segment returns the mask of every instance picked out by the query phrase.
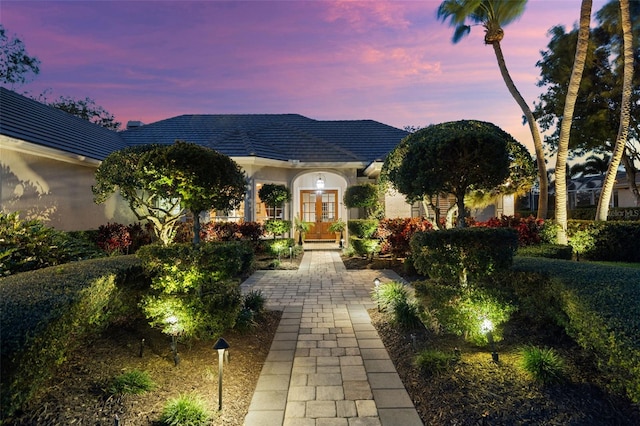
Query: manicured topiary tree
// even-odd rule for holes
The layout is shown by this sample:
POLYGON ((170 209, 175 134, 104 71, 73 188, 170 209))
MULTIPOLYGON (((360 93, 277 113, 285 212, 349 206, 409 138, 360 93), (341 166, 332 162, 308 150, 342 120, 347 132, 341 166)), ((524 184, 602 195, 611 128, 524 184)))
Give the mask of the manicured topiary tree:
POLYGON ((364 208, 365 217, 369 218, 372 216, 379 204, 379 194, 377 185, 367 183, 358 185, 351 186, 346 189, 343 199, 345 206, 349 208, 364 208))
POLYGON ((402 148, 394 158, 395 164, 387 169, 387 178, 397 190, 413 201, 442 194, 451 194, 455 196, 458 209, 458 227, 465 227, 465 195, 471 190, 490 190, 504 183, 509 176, 510 161, 507 143, 512 137, 493 124, 474 120, 465 120, 428 126, 406 137, 401 143, 402 148))
POLYGON ((289 202, 291 199, 291 193, 289 189, 285 186, 280 184, 265 184, 259 189, 258 194, 260 198, 265 205, 273 210, 274 214, 273 219, 276 219, 275 214, 275 209, 278 207, 282 207, 284 202, 289 202))
POLYGON ((172 241, 175 224, 190 211, 194 218, 194 244, 199 243, 199 215, 203 210, 214 209, 223 211, 236 208, 244 198, 246 183, 245 175, 239 166, 229 157, 208 148, 178 140, 174 145, 146 145, 130 147, 111 153, 96 170, 96 184, 92 187, 95 203, 104 203, 116 190, 127 201, 132 211, 139 220, 148 220, 152 225, 156 235, 165 245, 172 241))

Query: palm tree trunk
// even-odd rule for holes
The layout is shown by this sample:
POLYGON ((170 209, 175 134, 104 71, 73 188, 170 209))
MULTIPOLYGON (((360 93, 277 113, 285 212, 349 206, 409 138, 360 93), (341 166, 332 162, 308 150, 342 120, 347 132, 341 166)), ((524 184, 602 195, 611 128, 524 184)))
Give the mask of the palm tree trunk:
POLYGON ((516 87, 508 71, 504 57, 501 48, 500 42, 496 42, 492 43, 500 71, 507 87, 512 96, 520 107, 528 122, 534 145, 538 170, 539 188, 540 191, 537 215, 537 219, 546 219, 548 210, 548 180, 543 147, 537 123, 530 108, 516 87))
POLYGON ((566 170, 569 140, 574 110, 580 84, 586 60, 590 29, 590 23, 592 0, 581 0, 580 24, 574 62, 565 102, 559 139, 555 172, 556 197, 555 216, 556 222, 559 226, 557 236, 558 244, 567 245, 567 193, 566 170))
POLYGON ((623 155, 625 149, 629 127, 634 60, 632 42, 632 35, 629 5, 629 0, 620 0, 621 22, 621 26, 623 34, 623 48, 624 60, 622 97, 619 128, 613 154, 606 173, 605 178, 596 213, 596 221, 606 221, 608 215, 610 199, 612 194, 618 167, 623 155))

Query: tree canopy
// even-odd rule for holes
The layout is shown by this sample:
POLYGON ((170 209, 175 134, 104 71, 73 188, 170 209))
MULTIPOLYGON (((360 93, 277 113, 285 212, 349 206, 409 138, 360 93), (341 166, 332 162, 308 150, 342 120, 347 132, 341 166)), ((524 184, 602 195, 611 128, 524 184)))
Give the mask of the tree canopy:
POLYGON ((270 184, 266 183, 258 190, 258 195, 261 201, 268 207, 274 209, 274 216, 275 214, 275 208, 284 205, 282 204, 291 200, 291 193, 289 189, 284 185, 280 184, 270 184))
POLYGON ((428 126, 406 137, 389 156, 383 167, 383 171, 388 181, 411 202, 443 194, 451 194, 455 196, 458 209, 458 227, 465 227, 465 196, 469 190, 491 190, 506 182, 509 177, 510 160, 507 143, 514 138, 493 124, 474 120, 464 120, 428 126))
POLYGON ((84 99, 77 99, 61 96, 54 101, 50 102, 45 101, 46 104, 50 106, 64 111, 75 116, 103 127, 116 131, 121 127, 121 123, 115 120, 114 116, 107 111, 102 106, 96 105, 94 100, 88 97, 84 99))
MULTIPOLYGON (((585 66, 572 120, 569 148, 571 156, 580 156, 588 153, 610 155, 619 129, 623 83, 622 34, 618 1, 611 1, 603 6, 596 14, 596 26, 592 28, 585 66)), ((542 73, 538 85, 547 89, 539 98, 535 111, 542 128, 550 132, 544 143, 554 152, 557 148, 569 78, 567 70, 571 68, 576 46, 578 29, 574 28, 568 32, 561 25, 550 29, 551 39, 537 64, 542 73)), ((640 194, 635 183, 635 177, 640 167, 640 67, 636 66, 634 71, 631 98, 630 122, 626 147, 622 161, 626 170, 628 181, 636 198, 640 203, 640 194)), ((629 6, 634 40, 640 39, 640 2, 630 1, 629 6)), ((640 46, 636 42, 633 52, 636 64, 640 63, 640 46)))
POLYGON ((517 20, 524 12, 527 0, 444 0, 440 5, 437 11, 437 17, 444 22, 449 21, 449 25, 455 28, 452 42, 456 43, 469 34, 473 25, 483 25, 485 32, 484 41, 486 45, 492 45, 501 75, 510 93, 522 111, 531 133, 536 155, 540 201, 538 207, 537 217, 543 219, 547 217, 548 203, 548 180, 543 145, 538 126, 531 109, 517 88, 509 72, 501 46, 501 42, 505 35, 503 27, 517 20))
POLYGON ((10 38, 7 35, 4 26, 0 23, 0 83, 7 84, 21 84, 25 83, 38 74, 40 70, 39 68, 40 62, 38 58, 34 56, 30 56, 27 52, 23 42, 15 36, 10 38))
POLYGON ((236 208, 244 198, 246 187, 245 175, 239 166, 230 158, 213 150, 189 142, 177 141, 172 145, 146 145, 126 148, 109 155, 98 168, 96 172, 96 184, 92 189, 96 203, 102 203, 117 190, 128 203, 131 209, 138 218, 147 220, 152 224, 157 236, 166 244, 171 241, 175 224, 190 211, 194 218, 194 243, 199 243, 199 213, 209 209, 224 211, 236 208))

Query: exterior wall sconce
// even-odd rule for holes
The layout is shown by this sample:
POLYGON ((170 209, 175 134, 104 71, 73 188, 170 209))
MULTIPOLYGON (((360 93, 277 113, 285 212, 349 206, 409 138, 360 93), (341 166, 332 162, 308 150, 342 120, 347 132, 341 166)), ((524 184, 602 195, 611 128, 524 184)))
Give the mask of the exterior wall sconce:
MULTIPOLYGON (((230 346, 223 338, 219 338, 214 345, 213 349, 218 351, 218 357, 219 363, 218 372, 219 370, 218 379, 218 411, 222 410, 222 392, 223 370, 225 352, 230 346)), ((228 351, 226 354, 228 355, 228 351)))
POLYGON ((325 182, 322 175, 318 175, 318 178, 316 182, 316 189, 320 191, 321 190, 325 188, 325 182))

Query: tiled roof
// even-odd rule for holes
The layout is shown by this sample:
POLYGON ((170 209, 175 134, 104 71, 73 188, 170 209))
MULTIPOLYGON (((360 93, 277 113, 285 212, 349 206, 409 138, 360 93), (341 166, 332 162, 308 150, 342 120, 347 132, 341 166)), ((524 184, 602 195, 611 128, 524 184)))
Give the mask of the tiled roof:
POLYGON ((121 133, 128 145, 154 143, 169 144, 179 139, 204 145, 230 156, 254 156, 277 160, 298 160, 304 162, 331 162, 338 161, 367 163, 377 160, 383 160, 386 156, 408 133, 402 130, 371 120, 335 121, 319 121, 295 114, 236 114, 232 115, 183 115, 125 131, 121 133))
POLYGON ((295 114, 239 114, 217 115, 183 115, 120 132, 111 131, 0 87, 0 134, 78 155, 101 160, 110 153, 126 146, 152 143, 173 144, 177 139, 206 146, 231 157, 244 157, 251 156, 282 161, 295 160, 302 162, 360 162, 365 164, 382 159, 409 133, 402 130, 371 120, 333 121, 319 121, 295 114))
POLYGON ((20 95, 12 91, 0 87, 0 134, 43 146, 94 159, 102 160, 110 153, 124 147, 125 143, 119 134, 57 109, 20 95))

